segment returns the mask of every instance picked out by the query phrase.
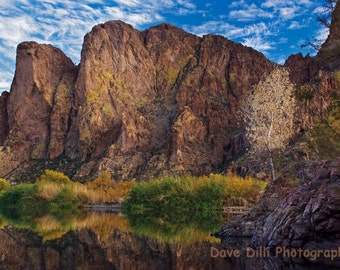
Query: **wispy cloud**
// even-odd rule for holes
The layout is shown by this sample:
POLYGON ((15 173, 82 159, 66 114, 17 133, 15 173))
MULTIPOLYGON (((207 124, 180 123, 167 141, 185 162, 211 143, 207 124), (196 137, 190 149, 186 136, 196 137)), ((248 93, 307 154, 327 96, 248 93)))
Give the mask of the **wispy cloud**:
POLYGON ((301 22, 297 21, 291 21, 290 26, 289 24, 288 29, 300 29, 304 27, 303 23, 302 25, 301 22))
POLYGON ((94 25, 108 21, 118 19, 123 20, 137 28, 141 28, 164 20, 163 12, 181 15, 192 13, 196 11, 196 5, 190 0, 113 0, 109 1, 99 0, 84 0, 80 2, 73 0, 0 0, 0 61, 6 61, 6 68, 0 65, 0 92, 6 87, 8 91, 9 83, 12 79, 14 71, 16 46, 21 42, 31 40, 41 43, 49 43, 62 49, 76 64, 80 59, 80 53, 84 35, 91 30, 94 25))
POLYGON ((316 35, 316 39, 320 41, 323 41, 327 39, 329 34, 329 29, 324 27, 324 28, 319 29, 319 31, 317 31, 316 35))
MULTIPOLYGON (((309 9, 318 12, 317 6, 323 6, 318 0, 275 0, 253 1, 249 0, 229 1, 210 1, 209 3, 199 0, 86 0, 79 1, 72 0, 0 0, 0 90, 8 89, 14 73, 16 48, 21 41, 33 40, 42 43, 49 43, 63 50, 75 63, 79 63, 83 36, 92 29, 94 25, 111 20, 119 19, 131 24, 137 29, 142 30, 152 25, 165 21, 171 22, 178 22, 177 26, 181 27, 190 32, 201 36, 210 33, 219 34, 235 41, 254 48, 267 54, 272 53, 280 43, 287 39, 280 39, 280 32, 282 28, 286 32, 297 30, 308 25, 308 20, 301 21, 301 16, 309 9)), ((316 32, 317 37, 323 37, 327 34, 322 32, 316 32)))
POLYGON ((268 12, 263 9, 259 8, 255 3, 249 4, 251 5, 246 4, 240 9, 230 11, 229 15, 230 17, 239 21, 247 21, 256 19, 261 18, 273 18, 273 13, 268 12))
POLYGON ((246 46, 251 47, 259 51, 261 51, 265 53, 269 50, 272 50, 273 48, 273 43, 265 40, 266 39, 261 36, 252 36, 254 37, 250 37, 244 38, 243 44, 246 46))

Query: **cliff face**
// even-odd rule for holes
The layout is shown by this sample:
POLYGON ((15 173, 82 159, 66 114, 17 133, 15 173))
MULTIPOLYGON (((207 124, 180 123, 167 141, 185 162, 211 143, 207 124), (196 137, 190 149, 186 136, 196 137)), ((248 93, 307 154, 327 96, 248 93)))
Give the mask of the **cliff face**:
POLYGON ((264 246, 273 248, 277 246, 293 248, 301 248, 305 250, 326 249, 337 249, 340 243, 339 235, 340 233, 340 216, 339 218, 340 204, 339 188, 340 182, 340 158, 329 161, 324 161, 307 164, 298 168, 298 176, 300 180, 299 184, 283 179, 279 179, 268 186, 258 205, 253 208, 252 212, 243 218, 225 224, 215 236, 222 238, 224 243, 228 244, 230 237, 249 237, 249 245, 256 247, 264 246))
POLYGON ((9 129, 8 125, 8 121, 7 104, 9 93, 7 92, 3 92, 0 97, 0 145, 3 145, 6 138, 8 134, 8 129, 9 129))
MULTIPOLYGON (((48 45, 40 45, 34 42, 24 42, 18 46, 16 72, 9 96, 3 95, 0 100, 2 104, 0 114, 1 127, 0 142, 3 146, 0 152, 0 176, 11 177, 8 173, 14 170, 13 176, 21 170, 28 171, 31 160, 42 160, 49 163, 63 159, 63 168, 53 167, 58 170, 65 170, 69 164, 73 169, 67 173, 74 178, 86 178, 107 169, 116 178, 144 177, 183 173, 202 174, 225 169, 227 163, 248 146, 240 118, 240 101, 275 65, 258 52, 219 36, 207 35, 201 38, 167 24, 156 26, 142 32, 121 21, 110 21, 96 26, 84 38, 80 65, 76 66, 60 50, 48 45), (78 165, 70 165, 74 161, 78 165)), ((295 113, 296 132, 308 130, 318 117, 323 117, 338 94, 339 84, 338 73, 329 71, 337 67, 338 55, 333 53, 331 58, 322 53, 328 51, 336 52, 338 17, 339 6, 337 4, 329 37, 317 57, 313 58, 299 54, 288 58, 285 65, 290 71, 290 79, 295 85, 299 106, 295 113), (332 66, 326 67, 326 62, 332 66)))
POLYGON ((306 133, 318 156, 309 157, 301 154, 302 147, 294 147, 303 141, 296 138, 305 136, 298 134, 290 146, 289 159, 284 166, 289 162, 294 165, 282 170, 284 176, 287 171, 294 172, 292 177, 286 179, 282 176, 274 182, 269 184, 259 203, 250 214, 240 219, 225 224, 217 235, 227 244, 230 237, 249 237, 250 244, 256 247, 265 246, 273 247, 278 246, 307 249, 335 249, 339 247, 340 223, 339 215, 340 207, 339 195, 340 171, 339 147, 340 107, 339 101, 340 91, 339 65, 340 57, 338 53, 340 38, 339 34, 340 4, 338 3, 333 14, 329 37, 315 58, 298 54, 288 58, 285 65, 290 71, 290 79, 296 86, 295 93, 298 103, 295 119, 297 130, 301 134, 306 133), (319 160, 323 152, 328 152, 327 155, 332 156, 331 160, 319 160), (319 126, 312 134, 304 131, 319 126), (319 161, 311 162, 314 158, 319 161), (298 181, 293 181, 296 176, 298 181))
POLYGON ((317 60, 323 69, 336 70, 340 70, 340 35, 340 5, 338 1, 333 12, 332 17, 329 36, 321 47, 316 57, 317 60))
POLYGON ((111 21, 97 26, 85 36, 79 69, 59 50, 47 45, 39 45, 33 42, 26 42, 18 45, 16 73, 7 104, 9 133, 6 138, 7 152, 2 151, 0 158, 9 164, 0 168, 0 175, 4 175, 20 163, 31 159, 43 159, 52 160, 59 156, 65 156, 75 160, 83 160, 83 166, 76 171, 76 177, 83 177, 102 170, 107 170, 119 178, 186 172, 197 174, 208 173, 215 170, 245 147, 246 143, 237 118, 240 100, 243 94, 250 91, 263 75, 275 66, 260 53, 219 36, 209 35, 200 38, 167 24, 163 24, 141 32, 120 21, 111 21))
POLYGON ((63 152, 63 146, 68 127, 72 93, 72 85, 75 75, 75 67, 70 59, 65 56, 63 52, 49 45, 42 45, 32 42, 26 42, 19 45, 17 49, 16 71, 8 102, 8 121, 10 132, 8 144, 16 151, 20 152, 23 160, 29 158, 35 159, 40 158, 53 158, 59 155, 63 152))

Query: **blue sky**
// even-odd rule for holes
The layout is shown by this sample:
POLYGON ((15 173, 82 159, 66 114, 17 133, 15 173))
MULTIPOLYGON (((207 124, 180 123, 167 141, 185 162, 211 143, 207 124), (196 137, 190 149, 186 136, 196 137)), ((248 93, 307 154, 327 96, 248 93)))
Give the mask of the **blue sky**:
POLYGON ((288 56, 299 52, 308 53, 308 49, 301 49, 301 44, 308 39, 312 40, 315 36, 319 39, 326 39, 328 31, 316 22, 316 16, 325 0, 268 0, 258 1, 242 0, 238 1, 226 0, 215 0, 211 1, 195 0, 86 0, 79 1, 69 0, 0 0, 0 91, 9 90, 14 74, 15 66, 16 48, 19 43, 25 41, 34 41, 51 44, 61 49, 72 59, 75 64, 79 63, 82 43, 84 35, 91 30, 94 25, 111 20, 120 19, 132 25, 139 30, 143 30, 160 23, 167 22, 199 36, 210 33, 223 35, 229 39, 253 48, 263 53, 271 60, 278 63, 283 63, 288 56))

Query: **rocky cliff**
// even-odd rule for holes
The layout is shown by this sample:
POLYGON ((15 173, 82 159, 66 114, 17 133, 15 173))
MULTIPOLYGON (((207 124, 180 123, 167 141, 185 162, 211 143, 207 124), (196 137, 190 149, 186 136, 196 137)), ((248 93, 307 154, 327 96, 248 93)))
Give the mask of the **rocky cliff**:
POLYGON ((316 57, 316 59, 323 69, 334 70, 339 70, 340 68, 340 14, 340 10, 339 3, 337 3, 333 12, 330 27, 330 32, 328 37, 321 47, 316 57))
POLYGON ((9 94, 10 93, 5 92, 4 91, 0 97, 0 138, 0 145, 3 145, 6 138, 8 134, 8 128, 9 130, 8 123, 7 102, 9 94))
POLYGON ((222 238, 226 245, 232 238, 249 237, 249 245, 256 247, 264 246, 273 248, 277 246, 290 248, 294 249, 301 248, 305 250, 326 249, 337 249, 340 244, 339 234, 340 236, 340 195, 339 191, 340 181, 340 159, 336 159, 331 161, 325 161, 312 163, 298 168, 298 176, 301 180, 296 182, 281 178, 269 185, 262 197, 259 204, 255 207, 251 213, 244 217, 225 224, 216 236, 222 238))
MULTIPOLYGON (((249 215, 225 224, 217 235, 226 243, 235 237, 249 237, 249 244, 256 247, 263 246, 276 247, 301 248, 305 250, 337 249, 340 244, 340 195, 339 191, 340 179, 340 154, 339 150, 340 134, 340 105, 339 101, 340 93, 339 63, 340 57, 338 53, 340 38, 339 34, 340 4, 338 3, 333 14, 329 37, 315 58, 304 57, 300 54, 289 57, 284 65, 290 69, 290 80, 296 84, 296 93, 300 106, 296 113, 296 123, 300 130, 290 145, 290 152, 286 153, 290 160, 283 165, 283 171, 295 172, 291 178, 281 177, 276 181, 268 186, 259 203, 249 215), (311 153, 303 147, 303 141, 306 137, 309 145, 313 148, 311 153), (319 160, 323 157, 330 157, 330 160, 319 160), (286 165, 293 160, 293 166, 286 165)), ((340 263, 334 261, 329 263, 340 263)))
POLYGON ((26 172, 32 161, 43 160, 48 163, 58 160, 81 161, 82 166, 73 171, 73 178, 88 177, 103 170, 109 171, 117 178, 143 177, 188 172, 194 174, 208 173, 225 167, 227 162, 246 146, 243 131, 237 116, 242 95, 250 91, 266 72, 271 71, 275 65, 258 52, 219 36, 207 35, 201 38, 167 24, 156 26, 142 32, 121 21, 112 21, 96 26, 85 36, 80 65, 76 67, 61 51, 49 45, 40 45, 33 42, 26 42, 18 45, 16 72, 7 103, 8 123, 6 110, 2 110, 0 119, 5 122, 1 127, 1 141, 4 146, 0 155, 1 164, 0 175, 10 177, 24 168, 26 172))
MULTIPOLYGON (((221 171, 247 147, 242 123, 239 118, 241 99, 268 73, 276 66, 257 51, 240 45, 220 36, 208 35, 201 38, 167 24, 156 26, 141 32, 119 20, 95 26, 85 37, 79 66, 75 66, 63 52, 49 45, 26 42, 18 45, 16 71, 10 93, 3 93, 0 99, 0 177, 12 179, 29 172, 39 173, 47 167, 66 172, 72 179, 88 179, 104 170, 109 171, 116 179, 139 178, 181 173, 204 174, 221 171)), ((289 78, 295 85, 295 94, 298 104, 295 114, 295 135, 288 151, 280 153, 282 176, 274 183, 270 184, 260 203, 249 216, 224 226, 218 236, 224 239, 231 236, 250 236, 254 246, 267 246, 283 245, 291 247, 319 248, 318 243, 330 249, 339 242, 339 160, 335 158, 340 156, 340 119, 339 99, 340 95, 339 46, 339 3, 334 12, 329 37, 316 57, 293 55, 284 64, 290 70, 289 78), (287 179, 283 178, 288 172, 295 177, 287 179), (325 157, 334 159, 330 161, 319 161, 325 157)), ((18 179, 34 181, 37 175, 29 175, 18 179)), ((249 159, 239 166, 251 166, 249 159)))

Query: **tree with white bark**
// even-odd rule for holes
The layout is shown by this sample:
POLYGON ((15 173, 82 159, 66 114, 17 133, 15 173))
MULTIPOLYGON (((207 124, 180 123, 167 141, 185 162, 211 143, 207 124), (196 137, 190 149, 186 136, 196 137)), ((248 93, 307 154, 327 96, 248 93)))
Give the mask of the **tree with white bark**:
POLYGON ((255 86, 252 93, 245 97, 242 107, 244 122, 246 125, 246 135, 255 154, 262 155, 265 153, 268 155, 272 181, 276 180, 276 175, 272 152, 276 149, 283 149, 287 146, 288 140, 293 134, 295 103, 294 90, 294 86, 289 79, 289 73, 285 68, 278 66, 274 70, 255 86))

